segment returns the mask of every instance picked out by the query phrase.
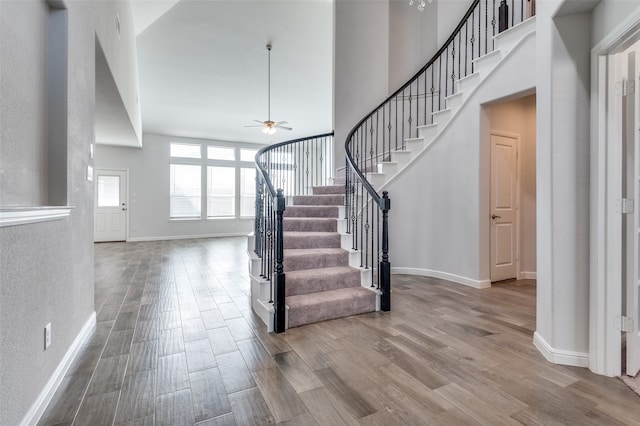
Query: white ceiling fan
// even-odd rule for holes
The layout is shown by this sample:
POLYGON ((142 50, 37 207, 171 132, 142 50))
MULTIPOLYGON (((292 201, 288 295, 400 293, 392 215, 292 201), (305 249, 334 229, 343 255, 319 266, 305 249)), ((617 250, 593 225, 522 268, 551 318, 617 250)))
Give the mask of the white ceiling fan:
POLYGON ((254 120, 256 122, 261 124, 257 125, 249 125, 244 127, 263 127, 262 132, 268 135, 273 135, 278 129, 282 129, 290 131, 293 128, 289 127, 283 125, 285 124, 289 124, 285 121, 281 121, 277 122, 271 120, 270 115, 270 56, 272 45, 267 43, 268 57, 268 118, 266 121, 254 120))

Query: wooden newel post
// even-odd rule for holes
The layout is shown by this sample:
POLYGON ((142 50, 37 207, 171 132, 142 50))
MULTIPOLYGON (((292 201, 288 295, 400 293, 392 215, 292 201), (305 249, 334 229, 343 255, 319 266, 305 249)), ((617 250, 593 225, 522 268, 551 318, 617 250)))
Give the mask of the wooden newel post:
POLYGON ((285 210, 285 200, 282 189, 278 189, 276 197, 276 243, 275 266, 275 324, 274 329, 275 333, 281 333, 285 331, 285 275, 283 267, 283 214, 285 210))
POLYGON ((379 266, 381 283, 381 311, 390 311, 391 307, 391 300, 390 265, 388 253, 388 212, 390 209, 390 200, 388 196, 388 192, 384 190, 383 196, 380 200, 380 208, 382 211, 382 259, 379 266))

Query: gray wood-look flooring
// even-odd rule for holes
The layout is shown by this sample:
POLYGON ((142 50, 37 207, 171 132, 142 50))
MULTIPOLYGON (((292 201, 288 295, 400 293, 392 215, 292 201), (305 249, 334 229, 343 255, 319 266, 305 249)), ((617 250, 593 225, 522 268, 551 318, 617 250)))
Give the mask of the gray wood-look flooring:
POLYGON ((134 243, 104 243, 95 245, 95 285, 96 331, 82 349, 39 423, 45 425, 261 425, 273 423, 293 425, 423 425, 510 424, 541 425, 640 425, 640 398, 619 380, 593 375, 587 369, 558 366, 546 362, 531 343, 535 325, 535 281, 504 282, 482 291, 436 279, 393 275, 392 311, 330 321, 289 330, 283 335, 268 334, 250 309, 245 238, 216 239, 134 243))

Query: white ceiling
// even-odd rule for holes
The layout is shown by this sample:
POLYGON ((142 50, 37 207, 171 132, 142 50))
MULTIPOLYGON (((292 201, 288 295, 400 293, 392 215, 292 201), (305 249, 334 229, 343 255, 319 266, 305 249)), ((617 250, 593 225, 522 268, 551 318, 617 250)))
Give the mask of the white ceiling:
POLYGON ((275 142, 332 131, 332 93, 333 5, 331 0, 132 0, 134 20, 136 25, 141 109, 143 132, 220 140, 262 143, 275 142), (265 45, 272 42, 271 69, 271 119, 275 121, 287 120, 294 131, 279 130, 275 135, 265 136, 259 128, 243 128, 257 120, 267 120, 267 51, 265 45))

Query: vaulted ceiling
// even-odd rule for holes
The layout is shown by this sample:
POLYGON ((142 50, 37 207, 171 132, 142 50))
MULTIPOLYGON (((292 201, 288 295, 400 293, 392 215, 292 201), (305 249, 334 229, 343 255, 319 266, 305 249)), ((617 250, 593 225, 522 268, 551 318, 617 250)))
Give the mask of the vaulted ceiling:
POLYGON ((132 0, 137 42, 141 112, 144 132, 210 139, 262 143, 281 141, 330 131, 332 127, 333 5, 331 0, 132 0), (244 128, 255 120, 267 120, 267 51, 265 46, 269 41, 273 46, 271 60, 271 119, 275 121, 287 120, 294 131, 279 130, 274 136, 266 136, 257 128, 244 128))

